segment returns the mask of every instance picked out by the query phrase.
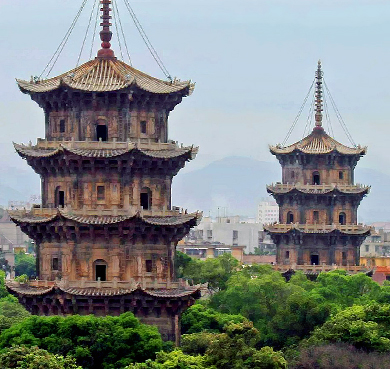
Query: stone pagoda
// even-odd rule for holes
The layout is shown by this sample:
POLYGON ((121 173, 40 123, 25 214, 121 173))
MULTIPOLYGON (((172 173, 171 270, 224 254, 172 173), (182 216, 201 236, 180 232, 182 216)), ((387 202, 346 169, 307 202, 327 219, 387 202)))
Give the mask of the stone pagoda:
POLYGON ((179 146, 176 142, 168 140, 168 116, 175 106, 192 93, 194 86, 191 82, 159 80, 139 71, 117 59, 111 49, 110 12, 111 0, 102 0, 102 29, 100 33, 102 48, 95 59, 57 77, 45 80, 17 81, 20 90, 31 97, 45 112, 45 139, 38 139, 36 146, 15 144, 15 149, 40 176, 42 184, 42 204, 29 212, 21 211, 10 212, 11 219, 36 242, 38 280, 25 285, 10 282, 7 287, 31 313, 41 315, 64 315, 75 314, 118 315, 130 310, 144 322, 157 325, 165 339, 177 340, 179 336, 179 320, 181 313, 199 297, 199 289, 190 287, 176 279, 174 262, 176 245, 202 217, 200 213, 190 214, 171 205, 171 180, 184 165, 195 157, 198 148, 179 146))
POLYGON ((354 184, 354 169, 360 158, 366 154, 366 147, 346 147, 327 134, 322 126, 323 96, 322 86, 323 74, 319 61, 315 83, 315 126, 312 132, 300 141, 286 147, 279 145, 270 147, 271 154, 275 155, 282 167, 282 182, 267 187, 267 191, 275 198, 280 208, 279 223, 265 226, 265 230, 269 233, 277 248, 277 265, 288 265, 293 269, 300 265, 359 266, 360 246, 366 236, 370 234, 370 228, 357 224, 357 209, 364 196, 368 194, 370 187, 354 184))

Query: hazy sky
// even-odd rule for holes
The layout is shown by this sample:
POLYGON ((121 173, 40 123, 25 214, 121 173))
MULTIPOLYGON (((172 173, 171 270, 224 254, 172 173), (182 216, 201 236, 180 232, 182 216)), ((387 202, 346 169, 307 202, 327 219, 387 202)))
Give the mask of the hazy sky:
MULTIPOLYGON (((355 141, 369 147, 368 155, 358 165, 390 172, 388 164, 390 87, 390 29, 390 2, 373 0, 284 0, 206 0, 132 0, 131 4, 148 35, 172 75, 182 79, 191 79, 197 83, 194 94, 182 102, 170 116, 170 138, 186 144, 200 145, 199 157, 188 166, 187 171, 201 167, 214 160, 231 155, 249 156, 264 161, 276 160, 268 153, 268 145, 282 142, 300 107, 313 79, 318 58, 322 60, 326 80, 341 113, 355 141)), ((0 81, 0 122, 1 126, 0 147, 3 159, 0 165, 23 165, 23 161, 13 152, 11 141, 26 142, 44 136, 44 120, 40 108, 18 90, 14 78, 29 79, 31 75, 39 75, 62 39, 80 6, 82 0, 0 0, 1 28, 0 49, 1 56, 0 81)), ((123 5, 123 0, 118 1, 134 66, 156 77, 164 78, 144 45, 123 5)), ((51 75, 59 74, 75 67, 85 32, 93 0, 89 0, 80 20, 51 75)), ((301 139, 308 113, 307 108, 289 141, 301 139)), ((332 121, 336 138, 344 143, 348 142, 333 114, 332 121)), ((88 60, 91 40, 88 36, 83 62, 88 60)), ((96 40, 93 55, 99 48, 96 40)), ((117 56, 119 51, 114 41, 117 56)))

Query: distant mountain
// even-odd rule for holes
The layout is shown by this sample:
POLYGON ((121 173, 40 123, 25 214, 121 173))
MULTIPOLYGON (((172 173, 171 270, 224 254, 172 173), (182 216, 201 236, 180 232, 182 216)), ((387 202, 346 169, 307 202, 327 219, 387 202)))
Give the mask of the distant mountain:
POLYGON ((27 167, 24 169, 7 166, 2 162, 0 169, 0 205, 7 206, 9 201, 28 201, 31 195, 36 195, 40 194, 40 178, 31 168, 27 167))
POLYGON ((249 158, 241 157, 228 157, 221 160, 213 162, 207 166, 201 169, 183 174, 178 174, 173 181, 173 204, 191 210, 202 210, 206 214, 217 215, 217 209, 220 208, 220 214, 224 213, 245 215, 252 216, 256 215, 257 203, 264 197, 269 197, 265 190, 266 184, 278 181, 281 176, 280 169, 277 163, 264 162, 249 158))
MULTIPOLYGON (((213 162, 204 168, 176 176, 173 183, 173 204, 191 210, 202 210, 207 216, 210 211, 213 216, 217 215, 218 207, 221 215, 225 211, 231 215, 238 215, 255 216, 258 202, 263 198, 269 196, 266 192, 266 185, 281 180, 281 168, 278 162, 264 162, 244 157, 229 157, 213 162)), ((363 200, 359 209, 359 221, 366 223, 378 221, 390 221, 390 176, 375 170, 357 167, 355 174, 355 182, 372 185, 371 193, 363 200)))

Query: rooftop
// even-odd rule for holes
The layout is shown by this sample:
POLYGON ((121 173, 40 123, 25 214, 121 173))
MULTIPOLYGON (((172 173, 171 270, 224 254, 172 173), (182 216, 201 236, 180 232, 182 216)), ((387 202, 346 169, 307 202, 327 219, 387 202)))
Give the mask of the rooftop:
POLYGON ((123 90, 130 87, 156 94, 168 94, 181 92, 185 96, 189 95, 193 92, 195 85, 190 81, 183 81, 178 80, 168 81, 164 81, 150 76, 138 70, 115 58, 109 59, 96 58, 59 76, 44 80, 34 80, 28 81, 17 79, 18 86, 22 92, 28 94, 49 92, 63 87, 67 87, 76 90, 90 92, 109 92, 123 90))
POLYGON ((145 211, 140 208, 134 207, 130 207, 130 209, 100 210, 89 210, 85 209, 81 210, 74 210, 70 208, 56 209, 58 208, 35 208, 28 212, 23 210, 13 211, 9 211, 10 218, 17 223, 48 223, 61 218, 74 221, 81 224, 101 225, 121 223, 130 220, 140 220, 148 224, 155 225, 175 226, 191 222, 199 223, 202 216, 199 212, 188 214, 178 211, 168 210, 170 211, 145 211))
POLYGON ((300 152, 304 154, 310 154, 314 155, 323 154, 328 154, 333 152, 345 155, 357 155, 361 156, 366 154, 367 150, 367 147, 362 147, 358 146, 354 147, 349 147, 340 143, 328 135, 322 127, 316 126, 310 134, 301 140, 291 145, 284 147, 280 145, 270 146, 270 150, 273 155, 288 154, 295 152, 300 152))
POLYGON ((28 146, 14 143, 15 149, 21 157, 27 157, 46 158, 65 153, 72 154, 84 157, 103 158, 108 158, 117 157, 132 152, 137 152, 146 156, 154 158, 167 159, 187 155, 192 159, 197 155, 198 148, 193 146, 187 147, 179 146, 175 143, 129 142, 114 142, 80 141, 52 141, 40 140, 36 146, 28 146))

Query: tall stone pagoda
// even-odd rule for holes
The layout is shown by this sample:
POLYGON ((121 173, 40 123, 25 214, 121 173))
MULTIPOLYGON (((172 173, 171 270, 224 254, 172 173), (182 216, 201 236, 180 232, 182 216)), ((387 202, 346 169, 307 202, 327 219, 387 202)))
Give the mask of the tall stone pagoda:
POLYGON ((322 125, 323 113, 323 73, 319 61, 315 83, 315 127, 309 135, 298 142, 286 147, 279 145, 270 147, 271 154, 275 155, 282 167, 282 182, 274 185, 267 186, 267 190, 276 200, 280 208, 279 223, 265 226, 265 230, 269 233, 277 248, 277 264, 290 265, 293 269, 298 265, 359 266, 360 246, 370 232, 370 228, 357 223, 357 209, 364 196, 368 194, 370 187, 354 184, 354 169, 360 158, 366 154, 366 147, 346 147, 327 134, 322 125))
POLYGON ((38 139, 36 146, 15 144, 15 149, 40 176, 42 184, 42 205, 29 212, 21 211, 10 212, 11 219, 36 242, 38 280, 25 286, 11 281, 7 287, 31 313, 39 315, 66 315, 75 314, 118 315, 129 310, 146 323, 157 325, 165 339, 176 340, 179 336, 179 320, 181 313, 199 297, 199 289, 190 287, 176 279, 174 261, 176 245, 202 217, 200 213, 190 213, 171 206, 171 180, 184 165, 195 157, 198 148, 179 146, 176 142, 168 140, 168 116, 175 106, 192 93, 194 86, 191 82, 172 81, 168 82, 151 77, 118 60, 111 49, 110 12, 111 0, 102 0, 102 29, 100 33, 102 48, 95 59, 57 77, 36 81, 17 80, 20 90, 31 97, 45 112, 45 139, 38 139))

